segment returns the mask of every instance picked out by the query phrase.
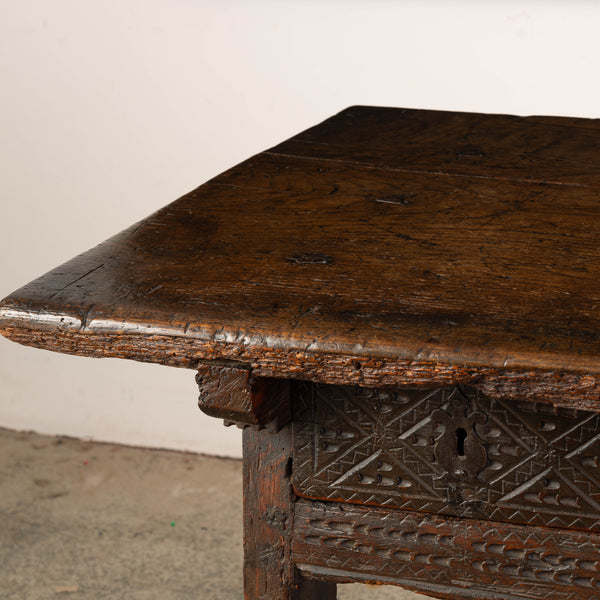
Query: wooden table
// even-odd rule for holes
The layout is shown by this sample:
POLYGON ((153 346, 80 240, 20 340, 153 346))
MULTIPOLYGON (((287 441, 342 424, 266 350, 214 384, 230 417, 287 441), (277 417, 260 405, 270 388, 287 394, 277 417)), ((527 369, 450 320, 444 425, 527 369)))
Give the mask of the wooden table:
POLYGON ((333 599, 336 582, 363 581, 397 584, 440 598, 600 599, 600 127, 600 122, 583 119, 501 116, 353 106, 321 124, 238 165, 132 227, 15 292, 0 304, 0 330, 9 339, 41 348, 96 357, 112 356, 197 369, 202 411, 244 427, 244 507, 245 591, 247 600, 333 599))

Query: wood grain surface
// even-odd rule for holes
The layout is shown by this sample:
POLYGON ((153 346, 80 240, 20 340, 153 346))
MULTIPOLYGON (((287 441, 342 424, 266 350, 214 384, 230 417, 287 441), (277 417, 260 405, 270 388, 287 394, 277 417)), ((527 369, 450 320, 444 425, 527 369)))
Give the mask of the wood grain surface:
POLYGON ((541 117, 518 117, 359 107, 352 107, 314 128, 235 167, 111 239, 27 285, 5 299, 0 308, 0 332, 18 342, 59 351, 96 356, 118 356, 194 368, 201 359, 230 359, 246 363, 259 374, 371 385, 467 381, 522 396, 537 395, 555 399, 574 393, 590 406, 597 404, 600 369, 600 124, 594 120, 541 117))
POLYGON ((242 428, 247 426, 266 427, 276 431, 291 420, 290 401, 290 381, 285 379, 276 379, 254 378, 249 370, 234 365, 200 364, 195 378, 199 388, 199 408, 210 416, 223 419, 226 425, 235 424, 242 428))
POLYGON ((243 466, 244 490, 244 600, 336 600, 336 585, 306 578, 296 570, 291 558, 291 543, 294 525, 294 499, 290 480, 291 470, 291 429, 288 425, 276 433, 254 428, 245 429, 243 434, 244 461, 243 466))

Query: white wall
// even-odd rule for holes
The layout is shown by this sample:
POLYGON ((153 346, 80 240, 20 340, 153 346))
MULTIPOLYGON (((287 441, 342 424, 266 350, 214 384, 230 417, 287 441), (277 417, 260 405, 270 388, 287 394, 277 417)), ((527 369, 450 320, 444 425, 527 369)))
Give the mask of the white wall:
MULTIPOLYGON (((542 2, 479 1, 289 0, 270 1, 128 0, 94 2, 79 0, 5 0, 0 3, 0 215, 0 297, 235 164, 352 104, 365 104, 524 114, 548 114, 600 117, 600 3, 571 0, 542 2)), ((239 433, 199 414, 193 372, 112 359, 92 360, 27 349, 0 338, 0 426, 146 445, 239 456, 239 433)))

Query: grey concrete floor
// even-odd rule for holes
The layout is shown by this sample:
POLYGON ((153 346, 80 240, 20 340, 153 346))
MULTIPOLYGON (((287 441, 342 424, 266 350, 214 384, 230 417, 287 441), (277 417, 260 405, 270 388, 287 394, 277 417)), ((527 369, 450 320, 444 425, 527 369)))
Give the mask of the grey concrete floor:
MULTIPOLYGON (((61 597, 76 600, 130 599, 139 600, 242 599, 242 506, 241 461, 177 452, 135 448, 0 429, 0 599, 5 600, 42 600, 61 597)), ((388 586, 354 585, 338 585, 339 600, 415 600, 425 597, 388 586)))

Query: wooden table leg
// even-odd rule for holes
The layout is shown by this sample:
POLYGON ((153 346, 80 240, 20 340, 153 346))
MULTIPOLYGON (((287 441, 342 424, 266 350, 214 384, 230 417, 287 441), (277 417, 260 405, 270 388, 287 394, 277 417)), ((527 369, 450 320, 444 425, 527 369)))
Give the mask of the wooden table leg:
POLYGON ((243 433, 244 520, 244 587, 246 600, 336 600, 336 585, 306 578, 296 571, 291 559, 291 544, 293 528, 293 511, 294 499, 291 483, 291 426, 287 425, 275 434, 264 429, 246 428, 243 433))

